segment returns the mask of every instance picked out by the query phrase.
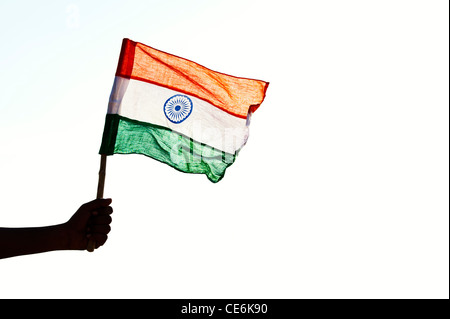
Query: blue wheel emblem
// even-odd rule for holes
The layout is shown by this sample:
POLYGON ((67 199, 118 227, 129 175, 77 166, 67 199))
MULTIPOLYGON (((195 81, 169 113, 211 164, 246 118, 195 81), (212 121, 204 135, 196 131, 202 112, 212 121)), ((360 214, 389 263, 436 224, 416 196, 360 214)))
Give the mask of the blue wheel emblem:
POLYGON ((173 123, 178 124, 182 122, 187 119, 190 115, 192 111, 193 107, 193 103, 189 97, 185 95, 178 94, 171 97, 165 102, 164 107, 164 113, 168 120, 173 123))

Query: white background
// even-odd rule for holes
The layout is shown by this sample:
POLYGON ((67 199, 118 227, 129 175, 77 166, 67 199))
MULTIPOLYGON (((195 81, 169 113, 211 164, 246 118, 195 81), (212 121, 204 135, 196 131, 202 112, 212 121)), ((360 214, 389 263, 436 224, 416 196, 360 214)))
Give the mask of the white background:
POLYGON ((168 1, 57 1, 2 1, 0 5, 0 197, 0 227, 40 226, 65 222, 81 204, 95 198, 99 160, 98 153, 108 101, 123 37, 202 63, 213 70, 270 82, 266 100, 253 116, 249 141, 222 181, 212 185, 205 176, 185 174, 140 155, 114 156, 108 159, 105 196, 113 198, 113 224, 108 243, 94 253, 73 251, 55 252, 0 260, 0 298, 383 298, 449 298, 449 87, 449 1, 264 1, 260 0, 168 1))

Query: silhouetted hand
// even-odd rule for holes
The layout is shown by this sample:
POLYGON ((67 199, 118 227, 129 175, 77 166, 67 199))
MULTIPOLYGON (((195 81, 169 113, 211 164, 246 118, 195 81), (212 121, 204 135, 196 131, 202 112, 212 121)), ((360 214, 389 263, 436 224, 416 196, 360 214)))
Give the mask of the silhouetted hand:
POLYGON ((64 226, 66 228, 68 237, 68 249, 79 250, 86 250, 89 239, 94 239, 96 244, 95 248, 98 248, 106 242, 107 236, 111 229, 110 224, 112 220, 111 215, 113 211, 112 207, 110 205, 112 201, 111 199, 96 199, 81 206, 77 211, 64 226))
POLYGON ((0 259, 16 256, 39 253, 58 250, 83 250, 87 249, 89 239, 94 239, 97 248, 101 246, 107 241, 107 235, 110 231, 111 215, 113 211, 111 205, 111 199, 96 199, 81 206, 71 218, 65 223, 59 225, 38 227, 16 228, 0 228, 0 259))

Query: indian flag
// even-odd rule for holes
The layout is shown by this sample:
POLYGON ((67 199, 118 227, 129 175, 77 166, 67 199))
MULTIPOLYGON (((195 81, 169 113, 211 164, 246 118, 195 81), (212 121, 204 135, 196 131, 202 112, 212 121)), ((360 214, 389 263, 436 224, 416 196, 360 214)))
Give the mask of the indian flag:
POLYGON ((225 171, 235 160, 237 155, 248 139, 251 114, 256 111, 264 99, 268 83, 263 81, 236 77, 213 71, 192 61, 157 50, 144 44, 124 39, 108 107, 100 153, 105 155, 120 154, 142 154, 167 164, 182 172, 204 174, 213 182, 217 182, 223 178, 225 171))

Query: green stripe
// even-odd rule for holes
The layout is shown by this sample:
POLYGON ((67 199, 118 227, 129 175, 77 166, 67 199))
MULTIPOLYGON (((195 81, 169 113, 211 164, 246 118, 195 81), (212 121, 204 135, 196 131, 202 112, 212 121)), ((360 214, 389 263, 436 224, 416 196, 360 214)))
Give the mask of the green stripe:
POLYGON ((167 164, 182 172, 206 174, 209 180, 213 182, 218 182, 223 178, 226 168, 230 166, 235 160, 237 153, 233 155, 216 149, 204 144, 198 142, 186 136, 164 127, 134 120, 129 119, 115 114, 108 114, 106 117, 105 126, 102 143, 100 150, 100 154, 112 155, 113 154, 142 154, 150 157, 167 164))

